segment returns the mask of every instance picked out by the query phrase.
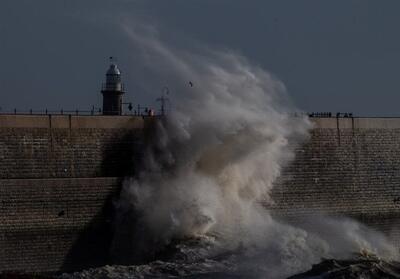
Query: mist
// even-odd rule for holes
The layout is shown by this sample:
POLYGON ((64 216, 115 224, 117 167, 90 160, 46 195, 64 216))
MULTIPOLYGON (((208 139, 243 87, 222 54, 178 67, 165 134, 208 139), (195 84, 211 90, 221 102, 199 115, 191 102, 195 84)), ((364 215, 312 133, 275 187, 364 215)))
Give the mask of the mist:
POLYGON ((308 139, 308 131, 313 127, 306 117, 293 117, 293 112, 298 111, 290 101, 283 83, 259 66, 251 64, 244 56, 227 49, 213 49, 198 43, 191 48, 182 49, 162 41, 156 27, 123 20, 121 26, 132 45, 132 56, 139 67, 137 73, 151 73, 150 84, 158 94, 157 85, 168 84, 168 97, 170 101, 167 117, 157 122, 155 140, 146 147, 139 172, 135 177, 126 179, 117 207, 120 215, 134 211, 132 219, 133 233, 129 236, 134 250, 130 251, 132 258, 141 263, 157 258, 157 254, 174 242, 184 239, 197 238, 203 243, 202 248, 190 248, 193 258, 211 258, 230 251, 235 253, 236 273, 250 275, 268 274, 268 278, 283 278, 309 268, 323 258, 346 258, 355 253, 366 252, 390 259, 397 259, 397 252, 384 236, 352 220, 320 216, 314 219, 311 227, 297 227, 272 217, 269 211, 259 203, 274 203, 270 195, 276 178, 280 175, 282 168, 294 160, 294 148, 308 139))

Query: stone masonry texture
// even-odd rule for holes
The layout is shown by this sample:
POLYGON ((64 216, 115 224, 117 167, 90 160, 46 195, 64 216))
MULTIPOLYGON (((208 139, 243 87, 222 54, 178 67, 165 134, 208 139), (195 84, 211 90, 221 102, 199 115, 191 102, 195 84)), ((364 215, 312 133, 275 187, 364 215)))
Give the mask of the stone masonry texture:
MULTIPOLYGON (((73 271, 112 263, 110 252, 113 239, 113 202, 117 198, 124 177, 134 175, 150 133, 152 120, 132 117, 36 116, 0 115, 0 271, 51 272, 73 271)), ((327 119, 312 119, 314 126, 307 140, 295 148, 296 158, 282 170, 282 174, 276 182, 272 194, 274 202, 266 204, 277 217, 292 222, 306 218, 310 220, 321 214, 354 218, 390 236, 398 243, 400 238, 399 218, 400 214, 400 119, 371 118, 327 119)))
POLYGON ((110 249, 113 237, 113 202, 118 196, 122 181, 125 176, 134 175, 137 162, 142 156, 146 125, 152 119, 117 117, 64 117, 57 119, 46 116, 20 116, 0 116, 0 271, 51 272, 72 271, 90 267, 105 265, 110 262, 110 249))
POLYGON ((140 152, 142 130, 136 130, 128 131, 116 129, 77 129, 73 130, 65 129, 21 128, 16 129, 10 128, 5 128, 0 130, 0 179, 27 178, 58 178, 79 177, 118 176, 122 174, 126 166, 120 165, 121 161, 129 160, 134 157, 134 152, 140 152))
POLYGON ((366 129, 350 128, 343 129, 317 128, 312 130, 310 139, 296 149, 296 159, 283 170, 283 174, 278 180, 272 193, 274 214, 281 216, 288 220, 312 221, 317 215, 342 216, 353 218, 373 228, 383 232, 399 246, 400 233, 400 128, 383 128, 375 127, 366 129))
POLYGON ((7 271, 49 272, 61 270, 78 270, 89 266, 104 265, 108 260, 107 255, 111 239, 111 217, 106 201, 110 204, 111 198, 119 188, 119 180, 114 178, 76 178, 72 179, 22 179, 0 180, 1 201, 0 210, 1 221, 0 234, 0 270, 7 271))

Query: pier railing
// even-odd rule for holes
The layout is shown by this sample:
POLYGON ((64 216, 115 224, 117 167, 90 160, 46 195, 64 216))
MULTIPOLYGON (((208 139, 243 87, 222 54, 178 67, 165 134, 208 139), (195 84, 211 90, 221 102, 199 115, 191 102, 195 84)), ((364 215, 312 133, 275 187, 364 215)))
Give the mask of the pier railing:
POLYGON ((291 115, 295 117, 307 117, 314 118, 312 117, 323 118, 332 118, 330 117, 339 118, 350 118, 354 117, 354 114, 351 112, 338 112, 334 113, 330 112, 295 112, 290 114, 291 115))
MULTIPOLYGON (((31 109, 27 110, 20 110, 16 109, 10 110, 0 110, 0 115, 73 115, 86 116, 103 115, 102 109, 98 108, 88 110, 82 110, 78 109, 72 110, 66 110, 62 109, 58 110, 51 110, 47 109, 41 110, 35 110, 31 109)), ((135 116, 156 116, 161 114, 154 110, 147 107, 140 106, 134 110, 125 111, 120 115, 135 116)), ((117 115, 119 114, 119 110, 116 114, 117 115)))
MULTIPOLYGON (((20 110, 16 109, 10 110, 0 110, 0 115, 8 115, 12 114, 19 115, 80 115, 82 116, 87 115, 91 116, 98 115, 103 115, 102 109, 94 107, 90 110, 84 110, 80 109, 70 110, 63 110, 65 109, 55 110, 46 109, 40 110, 35 110, 31 109, 27 110, 20 110)), ((338 112, 334 113, 330 112, 294 112, 288 114, 293 117, 328 118, 350 118, 355 117, 353 113, 349 112, 338 112)), ((162 115, 164 111, 156 111, 147 106, 143 106, 139 105, 133 109, 132 103, 124 103, 124 105, 129 105, 129 110, 124 110, 121 115, 142 116, 155 116, 162 115)), ((119 111, 115 111, 115 115, 119 115, 119 111)))

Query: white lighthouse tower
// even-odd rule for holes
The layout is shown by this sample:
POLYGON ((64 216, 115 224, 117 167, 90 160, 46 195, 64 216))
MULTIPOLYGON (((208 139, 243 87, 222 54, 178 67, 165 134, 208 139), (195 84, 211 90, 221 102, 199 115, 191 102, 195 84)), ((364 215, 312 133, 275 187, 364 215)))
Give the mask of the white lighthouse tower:
POLYGON ((103 96, 103 115, 122 115, 122 96, 124 93, 124 88, 123 84, 121 80, 121 73, 112 57, 110 57, 110 66, 106 74, 106 83, 103 83, 101 92, 103 96))

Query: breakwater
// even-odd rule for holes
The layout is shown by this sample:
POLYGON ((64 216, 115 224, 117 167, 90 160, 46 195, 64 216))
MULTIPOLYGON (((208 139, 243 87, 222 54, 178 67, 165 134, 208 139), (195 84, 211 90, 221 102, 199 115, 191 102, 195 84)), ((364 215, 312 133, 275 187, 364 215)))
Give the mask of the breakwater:
POLYGON ((302 217, 324 214, 335 216, 345 216, 353 218, 378 230, 383 232, 393 240, 398 246, 400 238, 400 228, 398 224, 400 213, 400 119, 396 118, 313 118, 314 127, 310 132, 310 138, 296 150, 296 159, 286 168, 274 187, 273 196, 275 203, 272 207, 277 215, 282 216, 290 220, 298 220, 302 217))
MULTIPOLYGON (((151 136, 151 129, 154 118, 119 116, 45 116, 1 115, 0 120, 0 189, 1 195, 0 214, 1 218, 0 237, 0 271, 15 270, 46 272, 77 270, 110 263, 110 250, 112 239, 112 199, 118 194, 123 176, 135 174, 135 169, 140 160, 147 137, 151 136)), ((313 118, 314 127, 309 139, 296 149, 296 159, 285 168, 272 193, 275 204, 269 205, 277 215, 290 220, 295 220, 302 216, 310 216, 322 213, 333 215, 353 217, 374 227, 399 240, 399 229, 396 224, 400 214, 400 119, 392 118, 313 118)))
POLYGON ((47 116, 1 115, 0 120, 0 246, 0 271, 9 271, 20 270, 30 272, 47 272, 77 270, 90 266, 104 265, 109 261, 108 254, 112 239, 112 200, 119 190, 122 177, 133 174, 135 170, 135 162, 141 155, 147 125, 154 120, 149 118, 117 116, 47 116))

